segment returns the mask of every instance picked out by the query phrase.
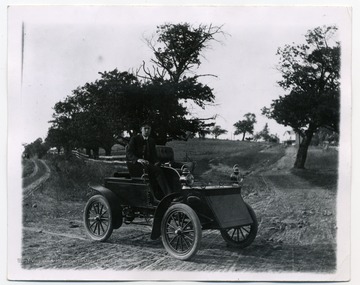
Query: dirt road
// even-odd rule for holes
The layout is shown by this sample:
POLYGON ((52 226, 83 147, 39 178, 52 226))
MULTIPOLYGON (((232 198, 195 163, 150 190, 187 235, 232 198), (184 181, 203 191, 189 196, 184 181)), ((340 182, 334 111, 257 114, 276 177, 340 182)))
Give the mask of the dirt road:
POLYGON ((150 239, 151 226, 135 225, 124 225, 113 233, 109 240, 104 243, 93 242, 86 236, 82 221, 84 202, 76 201, 69 203, 48 196, 47 181, 40 190, 31 192, 24 200, 23 255, 20 261, 24 269, 50 268, 63 269, 96 269, 160 271, 167 270, 181 271, 242 272, 331 272, 336 269, 336 218, 335 207, 336 193, 332 190, 314 186, 288 170, 288 164, 292 162, 293 153, 290 148, 286 156, 273 166, 269 171, 256 173, 248 177, 244 186, 244 199, 255 209, 259 222, 258 236, 250 247, 240 250, 227 247, 218 231, 204 231, 201 247, 196 256, 191 261, 185 262, 171 258, 166 252, 160 239, 154 241, 150 239))
POLYGON ((23 195, 24 197, 28 197, 30 195, 35 191, 43 185, 50 176, 50 170, 45 161, 38 159, 31 159, 31 160, 34 165, 33 172, 29 175, 23 179, 23 195))

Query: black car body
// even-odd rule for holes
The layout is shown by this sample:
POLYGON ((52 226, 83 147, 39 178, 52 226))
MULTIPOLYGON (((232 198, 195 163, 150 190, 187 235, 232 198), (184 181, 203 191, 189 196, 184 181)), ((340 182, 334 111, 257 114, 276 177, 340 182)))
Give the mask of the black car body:
POLYGON ((236 165, 230 182, 212 185, 197 184, 189 170, 193 166, 174 162, 172 149, 168 147, 157 147, 157 151, 163 162, 162 169, 169 185, 171 186, 172 193, 164 197, 160 196, 159 184, 145 173, 132 173, 130 165, 129 172, 117 172, 111 177, 106 177, 103 185, 90 185, 90 187, 98 193, 90 198, 85 207, 84 216, 84 223, 88 234, 93 240, 104 241, 109 238, 114 229, 120 228, 124 223, 129 224, 140 218, 144 218, 151 222, 152 226, 151 238, 156 239, 161 236, 165 249, 174 257, 183 260, 189 259, 196 254, 201 240, 202 230, 211 229, 218 229, 224 239, 229 245, 241 248, 249 246, 256 237, 258 226, 256 216, 251 207, 244 202, 241 193, 241 179, 236 165))

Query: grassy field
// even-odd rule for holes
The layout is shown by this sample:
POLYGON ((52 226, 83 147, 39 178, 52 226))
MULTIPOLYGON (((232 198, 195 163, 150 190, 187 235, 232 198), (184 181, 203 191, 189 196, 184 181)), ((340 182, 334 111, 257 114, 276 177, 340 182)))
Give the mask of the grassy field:
MULTIPOLYGON (((196 163, 194 175, 198 181, 205 181, 209 183, 223 181, 229 181, 229 176, 232 172, 232 166, 237 163, 245 174, 265 167, 277 161, 284 153, 282 146, 263 143, 257 143, 236 141, 216 140, 204 140, 194 139, 186 142, 182 141, 174 141, 167 144, 174 148, 176 161, 183 161, 190 160, 196 163)), ((67 161, 62 156, 52 155, 48 155, 46 159, 53 175, 49 182, 51 190, 49 194, 55 198, 61 200, 87 199, 91 192, 88 187, 88 183, 97 183, 102 184, 104 177, 113 175, 115 171, 126 171, 126 167, 122 164, 109 164, 98 161, 85 161, 74 157, 67 161)))
POLYGON ((310 170, 318 170, 316 169, 329 170, 336 169, 338 166, 338 151, 335 149, 329 149, 325 150, 321 147, 310 147, 308 151, 308 156, 306 162, 305 167, 310 170))
MULTIPOLYGON (((196 165, 194 173, 196 180, 211 183, 216 183, 220 181, 228 181, 234 164, 238 164, 243 174, 255 174, 264 170, 271 170, 276 162, 284 155, 285 149, 282 145, 263 143, 206 139, 207 140, 194 139, 187 141, 173 141, 167 144, 174 149, 176 161, 194 161, 196 165)), ((88 183, 102 183, 104 177, 110 176, 116 171, 126 171, 125 165, 103 163, 99 161, 85 161, 74 157, 67 161, 61 156, 54 155, 46 158, 51 169, 52 173, 56 174, 51 181, 52 186, 59 199, 85 199, 89 192, 88 183)), ((337 166, 337 152, 331 151, 326 152, 316 148, 311 148, 308 157, 308 169, 303 171, 294 171, 295 174, 307 180, 312 183, 322 185, 336 185, 337 176, 333 174, 336 170, 337 166)), ((24 170, 30 172, 25 169, 30 169, 32 165, 24 165, 24 170)), ((248 191, 252 191, 252 186, 248 191)))
POLYGON ((175 151, 175 160, 180 161, 185 161, 190 160, 196 163, 194 176, 200 179, 211 180, 221 179, 225 176, 228 177, 231 172, 234 165, 237 164, 243 173, 249 173, 261 169, 274 163, 284 155, 284 148, 280 145, 265 143, 258 143, 242 141, 216 140, 208 139, 206 140, 195 139, 185 142, 180 142, 176 141, 168 143, 175 151))
POLYGON ((324 150, 323 148, 319 147, 309 147, 308 154, 304 170, 297 170, 293 169, 292 173, 308 181, 316 186, 323 187, 330 189, 334 191, 337 189, 338 171, 337 172, 338 164, 338 151, 333 149, 324 150))

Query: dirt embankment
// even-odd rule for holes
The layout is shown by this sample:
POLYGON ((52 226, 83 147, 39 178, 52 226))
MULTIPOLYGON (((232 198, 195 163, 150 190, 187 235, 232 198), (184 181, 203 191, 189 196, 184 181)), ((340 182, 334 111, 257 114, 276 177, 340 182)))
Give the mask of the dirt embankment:
MULTIPOLYGON (((285 156, 275 163, 264 162, 261 170, 253 171, 245 179, 243 190, 244 200, 254 208, 259 221, 258 235, 251 246, 243 250, 228 248, 217 231, 204 231, 202 243, 199 252, 191 262, 181 262, 170 257, 163 248, 160 240, 150 241, 150 226, 133 225, 124 225, 113 233, 107 243, 96 243, 87 238, 82 223, 82 213, 85 203, 81 200, 63 200, 60 192, 54 196, 52 182, 55 176, 45 182, 43 186, 24 199, 24 211, 23 250, 21 264, 25 269, 48 268, 128 270, 134 269, 145 270, 205 271, 218 272, 253 271, 262 272, 331 272, 336 269, 336 214, 335 210, 336 192, 333 188, 315 186, 305 179, 290 170, 294 157, 294 149, 288 148, 285 156)), ((276 151, 270 148, 262 151, 276 151)))

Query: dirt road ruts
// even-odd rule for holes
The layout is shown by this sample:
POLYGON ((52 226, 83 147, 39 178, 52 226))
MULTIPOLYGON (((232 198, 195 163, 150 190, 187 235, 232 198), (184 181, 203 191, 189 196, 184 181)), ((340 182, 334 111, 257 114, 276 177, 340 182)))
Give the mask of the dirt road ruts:
POLYGON ((50 170, 46 162, 40 159, 31 159, 34 163, 34 169, 32 173, 27 177, 23 179, 23 196, 26 197, 30 195, 44 183, 50 176, 50 170))

